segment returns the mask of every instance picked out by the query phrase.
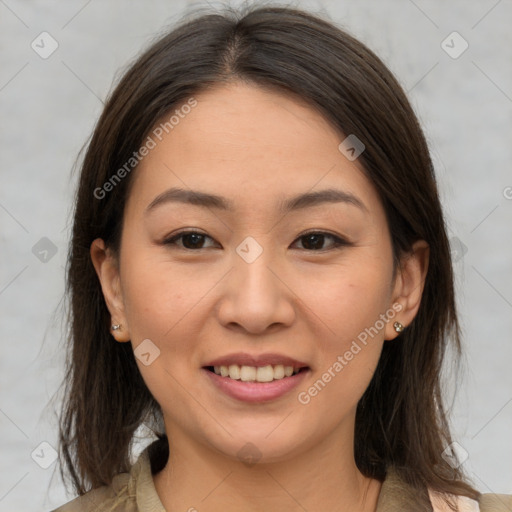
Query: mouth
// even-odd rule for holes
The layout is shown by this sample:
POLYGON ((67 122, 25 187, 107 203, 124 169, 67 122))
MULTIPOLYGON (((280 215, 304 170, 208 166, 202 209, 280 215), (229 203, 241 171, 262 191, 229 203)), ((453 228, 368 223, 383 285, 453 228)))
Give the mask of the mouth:
POLYGON ((244 382, 251 382, 266 383, 291 377, 299 373, 310 369, 306 366, 295 367, 290 365, 276 364, 278 365, 253 366, 232 364, 230 365, 223 365, 207 366, 203 368, 222 377, 234 380, 238 380, 244 382))
POLYGON ((253 403, 259 403, 272 401, 288 395, 312 373, 312 368, 304 363, 283 355, 275 354, 264 354, 257 356, 239 353, 217 359, 202 367, 202 371, 208 382, 218 392, 235 400, 253 403))

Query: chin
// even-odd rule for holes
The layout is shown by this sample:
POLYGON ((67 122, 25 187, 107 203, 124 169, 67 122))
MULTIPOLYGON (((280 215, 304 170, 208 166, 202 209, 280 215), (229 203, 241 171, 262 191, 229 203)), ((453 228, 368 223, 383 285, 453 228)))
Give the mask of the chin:
POLYGON ((233 434, 233 438, 226 434, 224 435, 222 441, 218 438, 208 440, 208 444, 218 453, 223 455, 227 458, 241 462, 248 466, 252 466, 256 464, 268 464, 280 462, 288 460, 295 456, 304 449, 304 434, 296 437, 284 429, 280 433, 276 430, 272 431, 279 422, 276 422, 272 429, 240 430, 243 434, 233 434))

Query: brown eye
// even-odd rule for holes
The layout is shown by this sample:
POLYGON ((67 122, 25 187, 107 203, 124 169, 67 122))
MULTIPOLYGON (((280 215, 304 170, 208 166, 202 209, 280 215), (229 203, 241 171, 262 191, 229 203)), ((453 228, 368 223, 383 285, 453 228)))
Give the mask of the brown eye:
POLYGON ((193 250, 207 248, 204 245, 206 239, 214 240, 208 236, 203 233, 195 231, 186 231, 177 234, 171 238, 164 241, 164 245, 172 245, 189 250, 193 250), (177 242, 181 240, 181 244, 177 242))
POLYGON ((339 247, 339 246, 348 245, 347 241, 329 233, 321 232, 311 232, 301 236, 297 240, 302 241, 304 250, 312 251, 322 251, 339 247), (330 239, 332 241, 331 245, 327 249, 323 246, 326 239, 330 239))
MULTIPOLYGON (((338 248, 339 247, 349 245, 347 241, 330 233, 322 232, 310 232, 299 237, 297 240, 302 242, 303 250, 320 252, 338 248), (325 247, 325 243, 330 240, 332 242, 325 247)), ((197 250, 209 248, 205 245, 206 239, 214 240, 206 234, 196 231, 183 231, 164 241, 165 245, 175 246, 178 248, 188 250, 197 250)))

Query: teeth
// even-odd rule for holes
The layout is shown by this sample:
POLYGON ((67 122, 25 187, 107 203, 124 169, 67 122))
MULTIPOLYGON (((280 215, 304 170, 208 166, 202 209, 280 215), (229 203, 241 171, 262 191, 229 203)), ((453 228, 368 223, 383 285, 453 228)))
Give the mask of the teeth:
POLYGON ((299 371, 292 366, 276 365, 268 365, 260 367, 248 366, 241 366, 233 364, 228 366, 214 366, 214 372, 218 375, 236 380, 240 380, 246 382, 256 381, 257 382, 269 382, 291 376, 299 371))
POLYGON ((283 365, 278 365, 274 367, 273 368, 273 378, 276 379, 280 379, 284 378, 285 374, 285 370, 283 365))
POLYGON ((274 378, 274 370, 272 366, 268 365, 263 367, 258 367, 256 374, 255 379, 258 382, 270 382, 275 379, 274 378))
MULTIPOLYGON (((241 381, 252 381, 256 380, 257 373, 257 369, 255 367, 243 366, 242 366, 239 373, 241 381)), ((231 373, 230 371, 230 376, 232 379, 231 373)))
POLYGON ((242 377, 240 377, 241 370, 239 366, 237 365, 230 365, 228 369, 230 379, 238 380, 242 377))

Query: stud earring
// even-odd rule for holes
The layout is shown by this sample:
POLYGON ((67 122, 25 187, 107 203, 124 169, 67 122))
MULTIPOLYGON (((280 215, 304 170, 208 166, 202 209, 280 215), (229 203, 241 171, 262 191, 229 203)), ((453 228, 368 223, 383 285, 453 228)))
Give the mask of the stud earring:
POLYGON ((111 329, 114 331, 119 330, 121 327, 121 325, 119 324, 112 324, 111 329))
POLYGON ((404 328, 404 326, 399 322, 395 322, 393 325, 394 328, 396 332, 402 332, 404 328))

